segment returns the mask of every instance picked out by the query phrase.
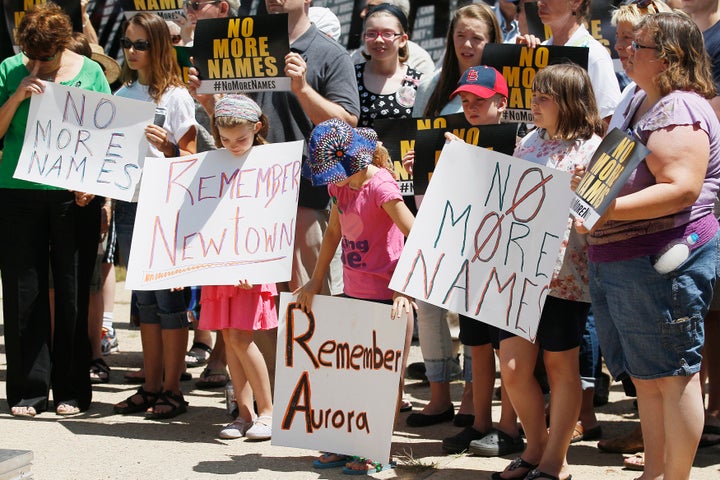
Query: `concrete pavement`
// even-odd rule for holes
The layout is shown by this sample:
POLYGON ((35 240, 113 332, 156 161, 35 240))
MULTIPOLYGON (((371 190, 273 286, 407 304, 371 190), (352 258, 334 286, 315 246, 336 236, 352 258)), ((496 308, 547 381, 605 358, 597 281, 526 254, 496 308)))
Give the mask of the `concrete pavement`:
MULTIPOLYGON (((219 439, 216 434, 229 419, 225 412, 224 389, 205 391, 194 388, 194 382, 183 382, 184 394, 190 405, 188 413, 167 421, 148 421, 141 414, 124 416, 112 414, 112 405, 130 395, 138 386, 124 383, 123 374, 142 365, 139 330, 129 327, 129 293, 119 283, 115 313, 121 351, 104 358, 113 370, 110 383, 94 386, 94 405, 87 413, 64 419, 49 411, 31 419, 18 419, 10 415, 5 402, 5 344, 0 342, 0 449, 31 450, 34 457, 31 472, 34 479, 75 480, 157 478, 166 479, 240 478, 245 479, 334 479, 347 478, 339 469, 313 470, 311 463, 317 451, 274 446, 267 442, 219 439)), ((465 455, 442 455, 441 440, 460 431, 450 423, 424 428, 408 428, 404 424, 405 412, 393 439, 393 451, 399 467, 373 476, 379 478, 446 480, 489 479, 492 472, 502 470, 512 458, 482 458, 465 455)), ((593 442, 573 443, 569 452, 570 471, 575 479, 635 479, 640 473, 622 469, 622 455, 600 453, 593 442)), ((610 403, 597 411, 606 438, 631 430, 637 421, 637 413, 632 407, 632 400, 624 397, 620 383, 611 385, 610 403)), ((694 480, 720 479, 720 445, 699 450, 692 473, 694 480)), ((408 380, 406 391, 417 409, 430 399, 427 384, 408 380)), ((459 400, 463 385, 456 381, 452 386, 454 398, 459 400)), ((420 360, 419 347, 413 345, 410 362, 420 360)), ((189 369, 195 380, 203 368, 189 369)), ((494 403, 494 419, 499 417, 499 402, 494 403)))

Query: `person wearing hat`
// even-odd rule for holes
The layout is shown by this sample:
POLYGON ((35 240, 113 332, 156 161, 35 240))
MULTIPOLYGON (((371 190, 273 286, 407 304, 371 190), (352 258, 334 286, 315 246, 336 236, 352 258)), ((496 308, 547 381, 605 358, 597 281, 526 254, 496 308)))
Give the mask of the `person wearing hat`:
MULTIPOLYGON (((302 309, 310 312, 314 295, 321 292, 323 281, 337 247, 342 244, 344 292, 346 297, 378 302, 392 305, 391 318, 399 317, 407 323, 403 358, 407 358, 412 336, 414 303, 412 299, 389 288, 389 283, 415 218, 404 203, 396 178, 385 166, 384 147, 378 145, 376 132, 372 129, 360 128, 355 129, 340 119, 331 119, 317 125, 312 132, 309 144, 309 161, 304 165, 303 174, 316 186, 326 185, 333 200, 327 229, 323 239, 317 261, 310 280, 294 292, 302 309)), ((364 459, 352 459, 345 455, 326 453, 314 461, 315 468, 343 467, 343 473, 374 472, 392 467, 392 461, 384 464, 364 459)), ((396 418, 400 408, 400 387, 396 401, 396 418)))
MULTIPOLYGON (((466 427, 456 435, 443 439, 442 446, 446 453, 460 453, 468 450, 479 456, 501 456, 522 451, 525 445, 519 434, 517 419, 507 394, 501 394, 502 407, 500 420, 496 427, 493 426, 491 412, 496 368, 494 350, 499 347, 498 328, 459 314, 459 338, 463 345, 471 350, 473 402, 474 417, 472 425, 466 427)), ((508 85, 502 74, 493 67, 483 66, 473 66, 464 72, 450 98, 460 96, 466 120, 473 126, 499 124, 508 101, 508 85)), ((452 141, 461 140, 448 131, 445 138, 452 141)))
POLYGON ((119 64, 115 59, 108 56, 101 45, 94 43, 90 43, 90 46, 92 53, 90 58, 100 64, 103 71, 109 84, 112 84, 117 81, 120 75, 121 68, 119 64))

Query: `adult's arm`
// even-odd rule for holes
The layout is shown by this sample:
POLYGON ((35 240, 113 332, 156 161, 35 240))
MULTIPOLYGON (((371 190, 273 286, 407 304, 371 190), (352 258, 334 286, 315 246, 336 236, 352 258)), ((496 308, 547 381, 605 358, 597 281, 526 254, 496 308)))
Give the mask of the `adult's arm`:
MULTIPOLYGON (((311 86, 306 80, 307 64, 301 55, 295 52, 290 52, 285 58, 285 73, 291 80, 291 90, 296 96, 306 114, 315 125, 331 118, 338 118, 348 123, 352 126, 356 126, 358 119, 357 115, 346 110, 341 104, 334 100, 332 93, 333 83, 343 80, 330 77, 323 80, 330 90, 322 95, 311 86)), ((354 71, 349 55, 344 55, 339 61, 346 64, 349 73, 354 71)), ((328 65, 331 74, 341 71, 342 65, 328 65)), ((357 87, 355 87, 355 96, 357 96, 357 87)))
POLYGON ((36 75, 40 65, 36 65, 30 75, 24 78, 13 94, 7 98, 0 108, 0 137, 4 137, 17 110, 21 103, 33 94, 41 94, 44 90, 44 86, 41 80, 36 75))

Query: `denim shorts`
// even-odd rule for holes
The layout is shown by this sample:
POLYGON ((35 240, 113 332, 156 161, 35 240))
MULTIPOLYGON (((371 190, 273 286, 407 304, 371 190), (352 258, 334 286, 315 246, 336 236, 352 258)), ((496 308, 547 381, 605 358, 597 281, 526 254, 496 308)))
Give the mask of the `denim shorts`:
POLYGON ((608 368, 613 377, 622 379, 626 375, 641 379, 653 379, 678 375, 691 375, 699 371, 704 340, 704 321, 713 293, 713 287, 718 274, 718 252, 720 237, 720 232, 713 239, 692 251, 686 261, 674 270, 666 274, 656 272, 648 255, 624 261, 601 263, 590 262, 590 287, 592 302, 600 344, 608 368))

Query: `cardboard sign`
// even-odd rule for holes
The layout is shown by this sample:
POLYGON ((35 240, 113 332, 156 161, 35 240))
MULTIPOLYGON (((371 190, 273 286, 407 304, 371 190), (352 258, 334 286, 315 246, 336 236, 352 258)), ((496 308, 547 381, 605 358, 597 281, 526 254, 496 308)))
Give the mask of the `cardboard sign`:
POLYGON ((225 149, 177 158, 152 158, 146 161, 141 188, 126 281, 126 288, 137 290, 152 290, 194 285, 233 285, 244 279, 254 284, 288 281, 291 273, 303 141, 256 146, 243 156, 235 157, 225 149))
POLYGON ((274 396, 272 444, 361 456, 385 463, 390 454, 394 417, 402 368, 406 318, 390 320, 390 305, 338 297, 314 296, 311 313, 307 314, 298 308, 293 295, 281 293, 280 303, 274 396))
POLYGON ((585 228, 591 229, 617 196, 628 178, 638 165, 650 152, 640 141, 627 135, 618 128, 614 128, 603 140, 593 155, 586 172, 576 190, 575 195, 570 207, 570 212, 574 217, 583 219, 585 228))
POLYGON ((155 108, 153 103, 129 99, 54 83, 45 82, 45 92, 31 97, 27 126, 22 150, 13 176, 20 179, 127 201, 131 200, 138 184, 148 146, 144 130, 153 120, 155 108))
MULTIPOLYGON (((473 126, 468 123, 463 113, 439 117, 416 119, 415 160, 413 168, 414 178, 414 191, 417 196, 424 194, 446 141, 444 133, 449 131, 469 144, 497 151, 511 156, 516 145, 517 124, 504 124, 473 126)), ((462 171, 458 171, 458 175, 463 175, 462 171)))
POLYGON ((533 118, 531 110, 532 84, 536 73, 546 66, 551 64, 572 62, 586 69, 588 62, 588 49, 580 47, 550 46, 541 46, 533 49, 526 46, 518 45, 488 43, 484 49, 481 64, 494 67, 503 75, 508 84, 509 92, 507 109, 503 113, 502 122, 533 123, 533 118))
POLYGON ((570 174, 485 149, 454 141, 445 146, 390 284, 392 289, 498 327, 532 341, 536 339, 537 328, 562 239, 568 223, 567 209, 573 195, 570 189, 570 174))
POLYGON ((402 163, 402 159, 407 152, 414 149, 416 128, 417 121, 413 118, 405 119, 383 119, 375 120, 374 125, 374 130, 378 133, 378 138, 388 150, 390 157, 393 162, 394 170, 399 176, 398 181, 402 195, 406 197, 413 197, 414 193, 413 186, 413 178, 405 169, 402 163))
POLYGON ((197 89, 199 93, 274 91, 290 91, 290 78, 285 75, 285 56, 290 52, 287 25, 287 14, 275 14, 232 18, 220 18, 197 21, 192 52, 196 68, 200 73, 201 86, 197 89))
MULTIPOLYGON (((178 20, 185 17, 183 10, 183 0, 121 0, 121 4, 125 14, 125 18, 128 19, 141 12, 147 12, 156 14, 166 20, 178 20)), ((201 3, 205 0, 199 0, 201 3)))

